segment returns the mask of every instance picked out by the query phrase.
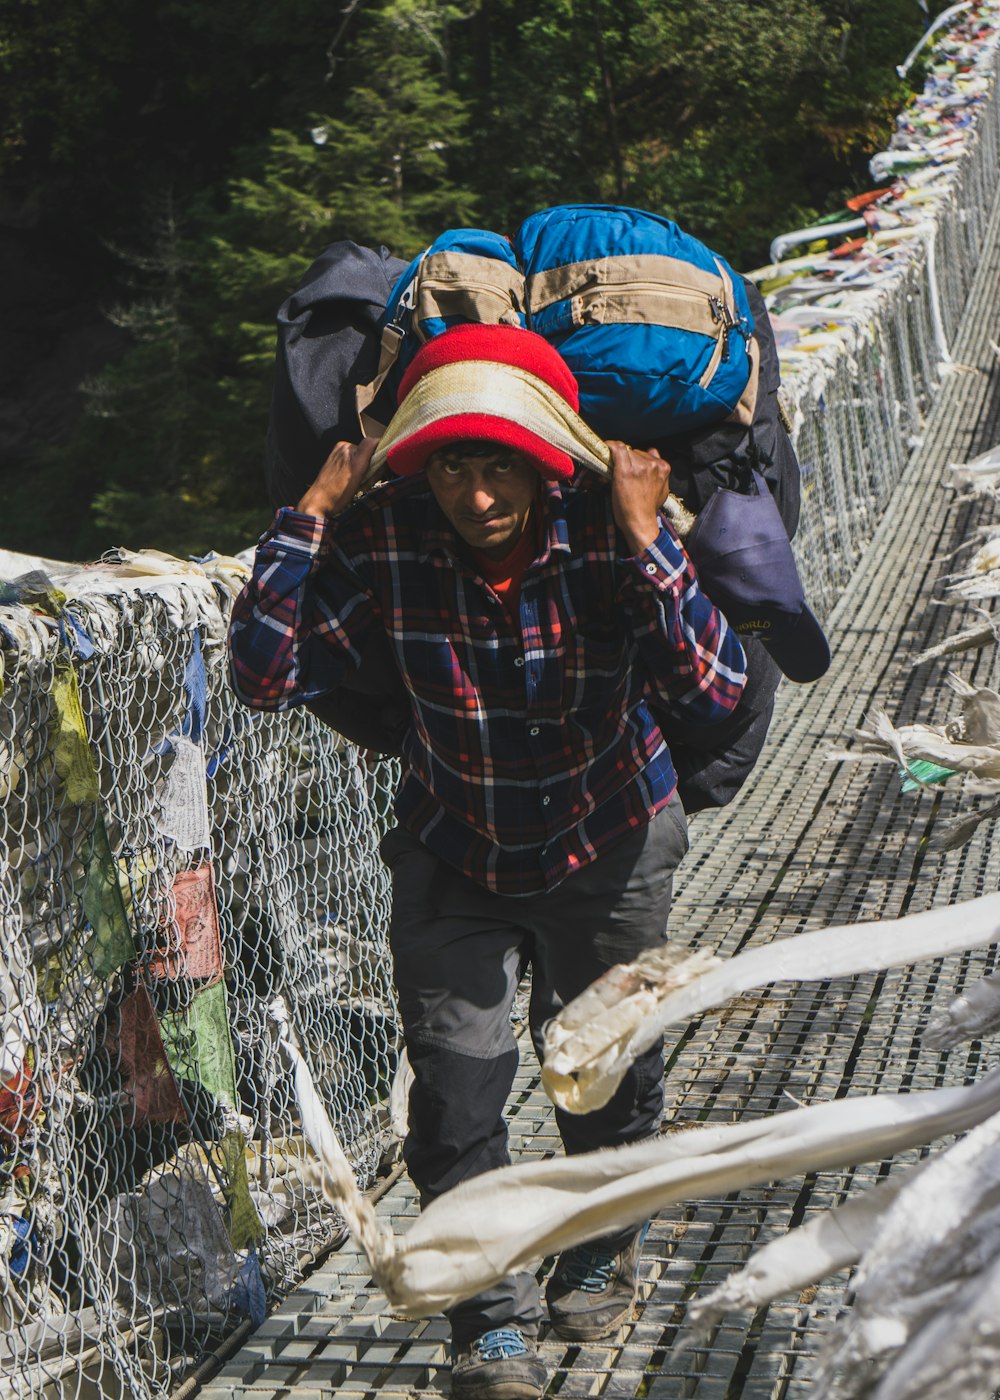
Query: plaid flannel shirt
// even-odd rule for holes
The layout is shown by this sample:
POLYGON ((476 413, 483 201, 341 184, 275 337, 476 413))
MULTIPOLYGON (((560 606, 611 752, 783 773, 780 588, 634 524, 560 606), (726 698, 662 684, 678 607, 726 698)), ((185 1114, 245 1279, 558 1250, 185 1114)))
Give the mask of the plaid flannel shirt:
POLYGON ((620 557, 608 491, 543 482, 544 537, 540 553, 523 576, 517 626, 468 558, 421 475, 384 484, 331 522, 283 509, 260 541, 251 578, 236 601, 230 629, 231 677, 238 696, 251 707, 277 711, 330 693, 358 664, 370 630, 384 628, 411 698, 413 721, 404 745, 403 772, 395 803, 396 819, 434 853, 488 889, 518 896, 550 888, 630 831, 648 822, 668 802, 677 785, 669 749, 644 697, 654 692, 659 709, 702 724, 721 719, 737 705, 745 680, 743 650, 724 618, 700 590, 692 565, 668 523, 641 556, 620 557))

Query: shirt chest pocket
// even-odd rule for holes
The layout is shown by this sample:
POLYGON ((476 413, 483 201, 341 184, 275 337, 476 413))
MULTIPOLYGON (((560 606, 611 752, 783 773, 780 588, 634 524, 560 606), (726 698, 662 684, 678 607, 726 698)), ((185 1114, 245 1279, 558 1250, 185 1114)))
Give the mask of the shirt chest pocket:
POLYGON ((602 625, 591 619, 590 624, 578 628, 565 638, 565 656, 563 664, 565 703, 571 707, 587 704, 603 704, 619 691, 627 671, 627 653, 624 635, 620 628, 610 623, 602 625))
POLYGON ((477 678, 479 669, 467 643, 461 636, 408 636, 403 648, 404 666, 414 695, 441 712, 478 713, 481 708, 480 692, 477 678))

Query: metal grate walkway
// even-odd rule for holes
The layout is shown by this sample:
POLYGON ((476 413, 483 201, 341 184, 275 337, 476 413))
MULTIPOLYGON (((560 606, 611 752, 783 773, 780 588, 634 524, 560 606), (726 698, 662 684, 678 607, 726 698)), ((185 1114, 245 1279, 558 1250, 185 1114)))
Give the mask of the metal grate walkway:
MULTIPOLYGON (((957 505, 941 485, 946 463, 971 457, 1000 441, 1000 357, 988 345, 1000 329, 1000 210, 997 206, 954 355, 958 369, 944 377, 925 435, 858 571, 828 623, 835 654, 833 672, 817 686, 782 690, 768 751, 744 795, 724 813, 696 818, 670 927, 677 942, 716 946, 724 955, 808 928, 913 912, 995 890, 1000 882, 1000 832, 988 823, 962 851, 941 857, 927 850, 934 819, 957 809, 957 791, 901 797, 893 768, 832 763, 824 752, 845 742, 875 702, 897 722, 938 721, 952 712, 941 660, 911 670, 912 656, 969 620, 963 609, 935 606, 931 598, 945 559, 989 510, 957 505)), ((687 1302, 745 1260, 753 1248, 891 1170, 886 1163, 789 1180, 769 1188, 693 1202, 654 1221, 644 1253, 637 1318, 610 1344, 579 1348, 542 1335, 542 1352, 554 1376, 549 1392, 569 1400, 597 1394, 611 1400, 795 1400, 810 1395, 814 1358, 833 1319, 845 1304, 845 1274, 753 1314, 732 1314, 704 1349, 675 1353, 687 1302)), ((669 1129, 771 1113, 802 1101, 959 1083, 980 1073, 996 1049, 977 1043, 945 1055, 920 1046, 928 1011, 994 965, 989 950, 896 971, 817 985, 774 987, 766 997, 743 999, 696 1022, 668 1042, 667 1107, 669 1129)), ((444 1321, 410 1324, 391 1319, 361 1257, 347 1245, 329 1257, 200 1391, 203 1400, 324 1400, 333 1395, 385 1400, 403 1394, 448 1393, 444 1321)), ((509 1107, 514 1158, 551 1154, 559 1146, 529 1048, 509 1107)), ((402 1233, 416 1212, 414 1192, 402 1176, 383 1197, 378 1210, 402 1233)), ((997 655, 968 653, 950 663, 972 682, 997 684, 997 655)))

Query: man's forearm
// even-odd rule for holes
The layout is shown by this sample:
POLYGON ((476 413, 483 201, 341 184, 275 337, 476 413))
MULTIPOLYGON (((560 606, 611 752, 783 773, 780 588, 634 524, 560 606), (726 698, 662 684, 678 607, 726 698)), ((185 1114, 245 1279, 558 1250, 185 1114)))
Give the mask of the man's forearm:
POLYGON ((333 542, 328 523, 351 504, 368 473, 377 440, 367 437, 360 444, 338 443, 295 509, 282 508, 258 546, 252 576, 235 602, 229 630, 230 674, 233 688, 244 703, 259 709, 276 711, 329 692, 336 684, 346 665, 334 644, 338 631, 332 610, 322 606, 314 587, 314 576, 327 565, 333 542))
POLYGON ((331 688, 338 666, 330 650, 315 641, 315 628, 324 621, 314 599, 313 577, 326 563, 330 550, 329 528, 323 519, 283 508, 259 544, 252 574, 235 602, 229 627, 230 679, 239 698, 250 707, 267 710, 284 709, 331 688), (331 682, 316 693, 315 686, 325 680, 331 682), (305 675, 307 657, 309 676, 305 675))
POLYGON ((724 617, 700 589, 692 563, 668 525, 663 525, 660 535, 647 549, 626 561, 632 576, 629 607, 633 631, 652 683, 664 700, 681 716, 698 723, 715 723, 736 708, 746 680, 746 658, 738 638, 724 617))
POLYGON ((345 510, 352 502, 366 477, 378 440, 374 438, 366 438, 359 444, 337 443, 312 484, 298 503, 298 513, 329 519, 345 510))

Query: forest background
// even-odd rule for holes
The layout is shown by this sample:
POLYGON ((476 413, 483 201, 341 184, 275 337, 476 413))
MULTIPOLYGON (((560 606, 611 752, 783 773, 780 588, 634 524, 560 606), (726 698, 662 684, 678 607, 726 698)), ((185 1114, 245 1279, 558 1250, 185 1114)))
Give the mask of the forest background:
POLYGON ((840 208, 845 197, 868 187, 867 157, 888 143, 895 115, 923 81, 920 64, 901 82, 894 70, 944 5, 918 0, 469 0, 81 0, 0 0, 0 547, 70 560, 89 560, 112 546, 155 547, 182 555, 236 551, 256 539, 270 519, 261 472, 277 309, 327 242, 344 237, 409 257, 447 227, 470 225, 511 233, 525 215, 553 203, 602 201, 637 205, 674 218, 744 271, 765 263, 771 237, 840 208))

